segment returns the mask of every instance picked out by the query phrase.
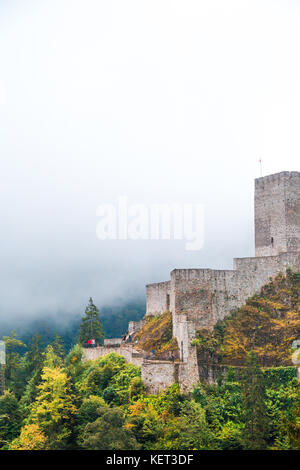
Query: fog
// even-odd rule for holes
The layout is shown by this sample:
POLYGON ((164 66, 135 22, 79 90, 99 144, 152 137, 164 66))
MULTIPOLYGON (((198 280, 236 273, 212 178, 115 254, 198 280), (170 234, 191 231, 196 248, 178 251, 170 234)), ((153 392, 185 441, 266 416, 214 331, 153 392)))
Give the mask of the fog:
POLYGON ((90 295, 98 306, 121 304, 131 299, 144 298, 145 284, 169 279, 171 269, 193 267, 232 268, 232 257, 254 256, 253 227, 253 180, 261 174, 260 157, 263 175, 285 170, 299 170, 300 86, 299 46, 300 42, 300 10, 298 1, 151 0, 56 0, 32 1, 0 0, 0 134, 1 221, 0 244, 0 319, 82 313, 90 295), (101 204, 115 204, 124 195, 131 204, 178 203, 204 204, 204 244, 201 250, 186 251, 184 240, 99 240, 96 235, 97 209, 101 204))

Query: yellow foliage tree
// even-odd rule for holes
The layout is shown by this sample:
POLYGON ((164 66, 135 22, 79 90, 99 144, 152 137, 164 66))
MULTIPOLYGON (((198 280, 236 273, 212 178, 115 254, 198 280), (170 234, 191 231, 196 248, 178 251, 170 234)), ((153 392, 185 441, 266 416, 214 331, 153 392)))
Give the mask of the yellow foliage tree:
POLYGON ((75 414, 77 411, 76 404, 76 397, 72 389, 70 378, 62 367, 54 367, 53 354, 53 350, 50 348, 47 353, 45 364, 52 364, 53 367, 45 366, 42 371, 42 381, 38 386, 39 392, 35 401, 32 406, 29 418, 29 424, 35 424, 45 435, 47 439, 46 449, 59 449, 65 446, 68 439, 71 434, 71 429, 75 414))
POLYGON ((13 440, 10 446, 10 450, 44 450, 46 446, 47 440, 46 436, 41 430, 38 425, 35 423, 33 424, 26 425, 21 429, 21 433, 18 439, 13 440))

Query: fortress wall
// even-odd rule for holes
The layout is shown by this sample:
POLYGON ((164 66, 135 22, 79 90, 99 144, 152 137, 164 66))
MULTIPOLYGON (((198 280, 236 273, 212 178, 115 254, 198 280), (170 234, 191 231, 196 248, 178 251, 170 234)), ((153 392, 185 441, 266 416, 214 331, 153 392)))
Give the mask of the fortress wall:
MULTIPOLYGON (((238 274, 233 270, 191 269, 184 270, 174 270, 171 274, 171 284, 174 283, 174 300, 175 307, 172 311, 176 316, 187 315, 187 319, 194 323, 196 329, 205 328, 212 328, 216 321, 221 319, 239 303, 239 283, 238 274)), ((172 322, 176 323, 174 318, 172 322)))
POLYGON ((120 338, 111 338, 107 339, 104 339, 104 346, 120 346, 120 345, 122 341, 122 339, 120 338))
POLYGON ((176 380, 176 363, 168 361, 163 361, 145 360, 142 365, 142 379, 145 385, 147 392, 150 393, 155 394, 173 384, 176 380))
POLYGON ((229 312, 235 308, 239 301, 239 283, 236 271, 232 270, 212 270, 211 277, 212 301, 211 309, 212 309, 211 315, 209 320, 205 326, 211 329, 218 320, 222 320, 229 312))
POLYGON ((186 315, 182 314, 178 315, 176 314, 172 314, 173 335, 177 340, 180 353, 180 360, 184 362, 188 360, 189 354, 189 346, 192 339, 195 338, 195 325, 193 321, 188 321, 186 315))
POLYGON ((284 258, 285 262, 286 268, 290 267, 294 272, 300 272, 300 252, 298 251, 299 252, 293 252, 287 253, 280 255, 284 258))
POLYGON ((108 354, 112 352, 120 355, 124 357, 126 361, 132 363, 137 366, 141 366, 143 361, 143 355, 138 353, 133 350, 133 348, 127 345, 122 345, 122 343, 119 347, 109 346, 103 346, 92 348, 83 348, 83 356, 82 360, 85 361, 91 360, 95 360, 108 354))
POLYGON ((240 292, 240 306, 244 303, 246 299, 258 292, 264 284, 268 283, 270 278, 275 276, 281 272, 285 273, 287 268, 289 268, 296 271, 300 269, 300 253, 281 253, 280 255, 274 256, 251 258, 238 258, 233 261, 239 277, 238 287, 240 292))
POLYGON ((260 291, 261 287, 265 284, 269 282, 270 277, 274 277, 280 272, 285 273, 287 268, 290 267, 296 271, 300 269, 300 253, 281 253, 280 255, 274 256, 251 258, 238 258, 234 259, 234 271, 219 271, 221 270, 212 271, 212 280, 211 278, 213 296, 212 307, 213 312, 212 314, 213 324, 218 320, 222 319, 233 310, 243 305, 249 297, 260 291))
POLYGON ((184 392, 190 392, 199 380, 199 373, 197 359, 196 348, 193 347, 187 362, 177 362, 163 361, 145 360, 142 365, 142 379, 145 385, 147 392, 155 394, 165 389, 174 383, 178 383, 181 391, 184 392))
POLYGON ((165 312, 170 309, 170 305, 168 305, 168 296, 170 296, 170 281, 163 282, 146 285, 146 315, 157 315, 165 312))
POLYGON ((171 272, 171 283, 174 284, 174 308, 172 311, 176 316, 187 315, 187 319, 194 322, 196 329, 207 325, 207 323, 211 321, 211 315, 212 311, 211 307, 212 303, 211 278, 211 269, 190 269, 180 270, 176 269, 171 272))
POLYGON ((212 287, 212 312, 211 317, 207 323, 206 327, 212 327, 218 320, 222 320, 231 312, 245 303, 248 298, 258 292, 263 285, 268 282, 270 277, 280 272, 283 268, 283 262, 276 257, 269 257, 273 259, 266 262, 266 258, 245 258, 235 260, 235 270, 216 270, 212 271, 211 285, 212 287))
MULTIPOLYGON (((280 272, 285 273, 288 267, 295 271, 300 271, 300 252, 282 253, 276 256, 240 258, 234 258, 234 270, 190 269, 176 269, 171 272, 171 281, 154 285, 153 291, 147 286, 152 297, 151 301, 156 307, 156 313, 160 305, 161 313, 166 310, 165 300, 167 291, 170 296, 170 309, 173 315, 173 324, 174 334, 178 339, 180 348, 180 341, 185 337, 183 322, 188 321, 193 322, 196 329, 207 328, 212 328, 217 321, 221 320, 233 310, 243 305, 249 297, 260 291, 261 287, 280 272)), ((187 351, 183 351, 184 357, 187 351)))
POLYGON ((145 322, 145 320, 143 319, 139 321, 130 321, 128 324, 128 334, 131 335, 132 335, 140 330, 143 326, 145 322))
POLYGON ((180 390, 183 392, 188 392, 192 390, 196 384, 200 380, 198 364, 196 346, 189 346, 189 353, 187 361, 182 363, 178 363, 178 373, 177 380, 180 386, 180 390))

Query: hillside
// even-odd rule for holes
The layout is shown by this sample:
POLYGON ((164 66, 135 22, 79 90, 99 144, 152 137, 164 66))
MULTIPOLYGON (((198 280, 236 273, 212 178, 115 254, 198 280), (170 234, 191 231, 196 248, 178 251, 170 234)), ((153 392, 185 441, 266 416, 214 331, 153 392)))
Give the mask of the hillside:
POLYGON ((291 347, 293 340, 300 339, 300 273, 294 273, 287 269, 286 275, 280 274, 261 289, 260 293, 248 299, 246 304, 215 325, 213 331, 203 329, 197 332, 197 337, 193 342, 197 347, 199 361, 209 363, 218 363, 230 365, 244 365, 248 352, 253 351, 256 355, 260 365, 267 366, 292 365, 291 358, 291 347))
POLYGON ((145 352, 152 353, 156 359, 176 359, 179 357, 177 340, 172 335, 172 316, 170 312, 166 312, 158 316, 148 316, 145 318, 145 322, 143 326, 134 337, 137 342, 137 348, 145 352))

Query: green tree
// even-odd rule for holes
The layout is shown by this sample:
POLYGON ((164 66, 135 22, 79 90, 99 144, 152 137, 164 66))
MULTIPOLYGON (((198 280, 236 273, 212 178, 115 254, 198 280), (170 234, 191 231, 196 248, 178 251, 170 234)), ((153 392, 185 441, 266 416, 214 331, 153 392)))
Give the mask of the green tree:
POLYGON ((40 334, 35 334, 31 341, 29 345, 29 349, 26 353, 24 358, 26 365, 26 377, 27 381, 26 386, 21 398, 20 403, 25 417, 28 413, 28 408, 34 401, 37 395, 38 390, 37 386, 41 381, 41 376, 44 358, 45 358, 44 349, 42 343, 42 338, 40 334))
POLYGON ((139 395, 143 395, 145 392, 145 387, 141 377, 133 377, 130 382, 129 389, 129 397, 132 399, 139 396, 139 395))
POLYGON ((82 319, 80 326, 79 342, 83 345, 90 339, 95 339, 97 343, 101 343, 104 337, 102 328, 102 324, 100 318, 100 314, 98 308, 94 304, 92 298, 90 297, 88 305, 85 310, 85 315, 82 319))
POLYGON ((297 390, 294 405, 288 417, 285 416, 283 419, 283 427, 288 440, 290 444, 292 449, 296 450, 300 450, 300 385, 297 383, 297 390))
POLYGON ((10 338, 9 336, 5 336, 2 338, 5 343, 6 353, 6 362, 5 371, 6 387, 13 391, 18 399, 20 398, 24 390, 25 385, 26 381, 26 363, 25 358, 20 355, 18 350, 27 347, 21 340, 17 339, 15 330, 12 330, 10 338))
POLYGON ((41 371, 44 358, 43 354, 44 350, 42 343, 42 338, 40 334, 35 334, 32 339, 29 345, 29 348, 25 355, 26 365, 26 373, 29 377, 33 375, 36 371, 41 371))
POLYGON ((97 396, 91 395, 87 398, 84 398, 76 416, 76 428, 77 442, 80 448, 82 445, 83 433, 87 424, 92 423, 98 419, 100 415, 98 411, 106 406, 109 410, 109 406, 105 404, 104 398, 97 396))
POLYGON ((0 448, 8 445, 13 439, 17 437, 20 431, 21 425, 21 415, 18 401, 13 393, 7 390, 4 395, 0 397, 0 448))
POLYGON ((243 441, 247 449, 262 449, 266 448, 266 438, 268 430, 268 421, 266 403, 265 404, 266 397, 264 376, 262 370, 258 365, 256 355, 251 351, 247 356, 246 366, 243 372, 241 381, 242 393, 242 404, 245 426, 243 432, 243 441))
POLYGON ((64 358, 66 353, 65 348, 64 342, 62 337, 56 333, 54 339, 51 344, 52 347, 55 355, 62 359, 64 358))
POLYGON ((124 419, 124 412, 118 408, 110 408, 106 406, 99 409, 100 418, 86 426, 83 435, 83 447, 90 450, 135 450, 140 448, 131 430, 124 427, 125 422, 124 419))
POLYGON ((77 398, 74 393, 71 380, 66 371, 60 366, 61 361, 58 357, 54 355, 53 348, 49 345, 42 371, 41 383, 37 386, 38 392, 36 399, 32 405, 30 415, 26 424, 37 424, 39 430, 47 437, 46 449, 65 449, 70 440, 77 410, 76 404, 77 398))
POLYGON ((84 364, 82 361, 82 347, 78 344, 77 344, 70 350, 68 354, 65 358, 64 363, 72 377, 75 382, 78 380, 81 374, 84 369, 84 364))

